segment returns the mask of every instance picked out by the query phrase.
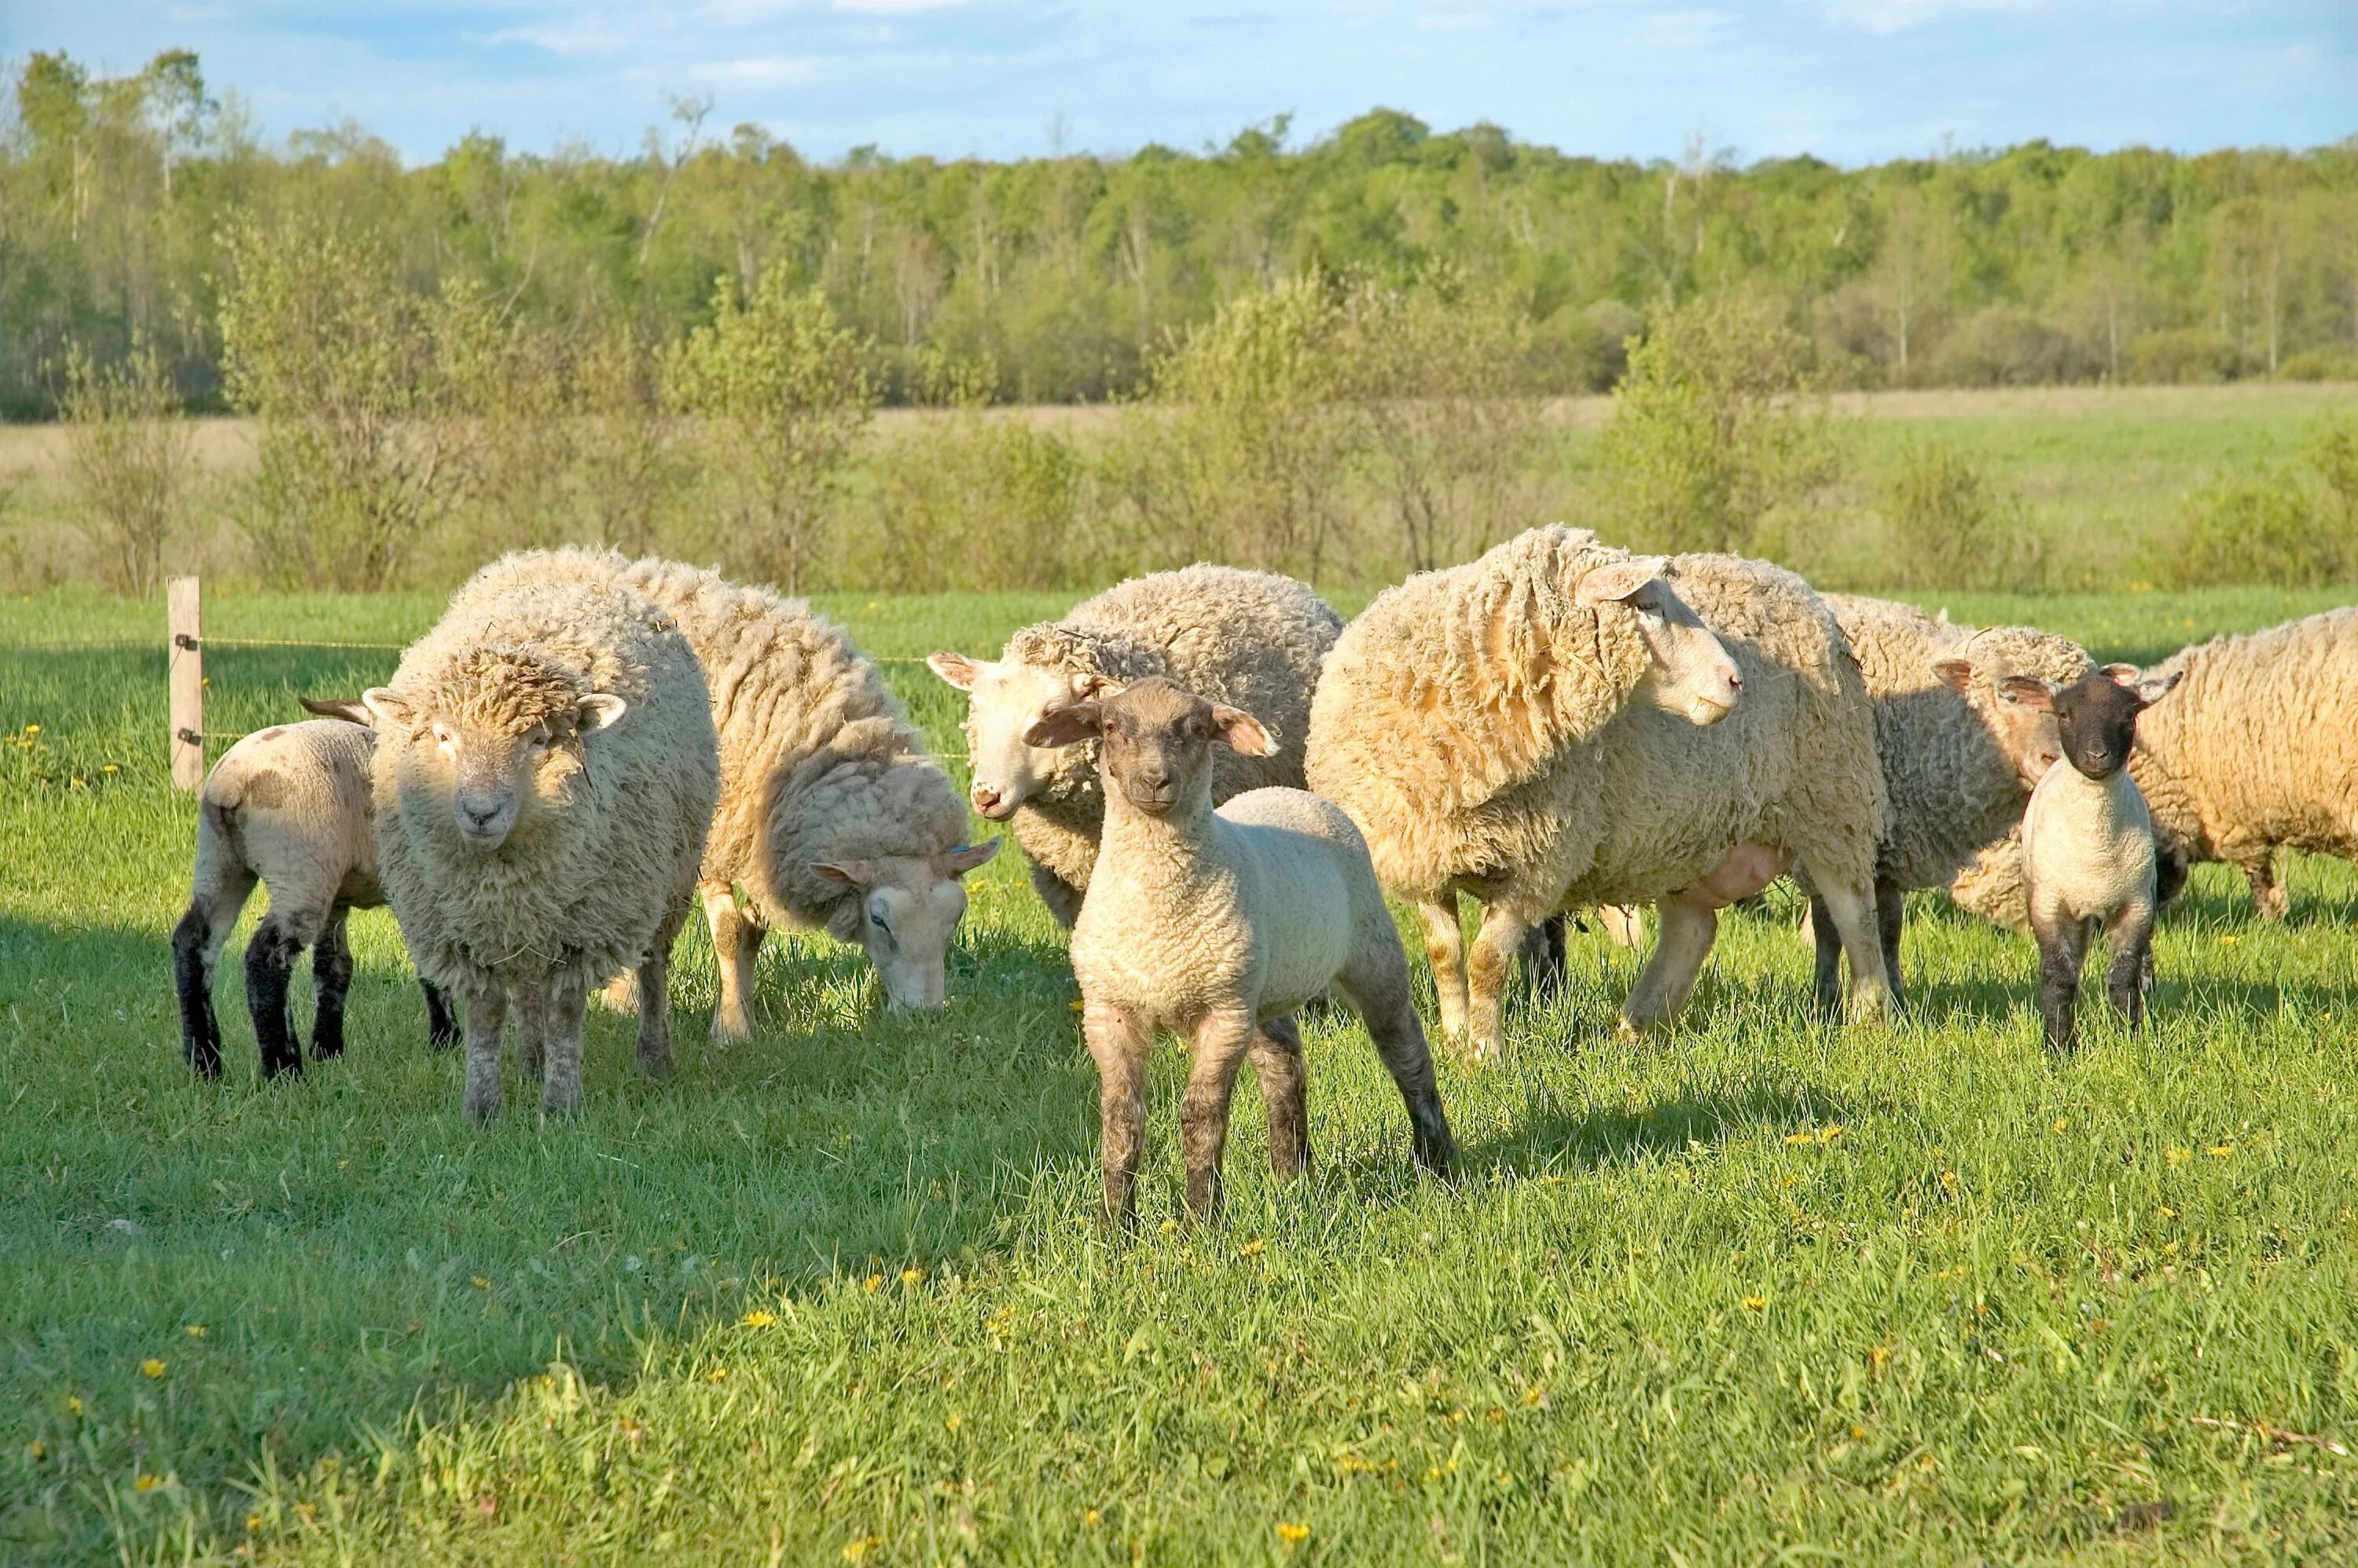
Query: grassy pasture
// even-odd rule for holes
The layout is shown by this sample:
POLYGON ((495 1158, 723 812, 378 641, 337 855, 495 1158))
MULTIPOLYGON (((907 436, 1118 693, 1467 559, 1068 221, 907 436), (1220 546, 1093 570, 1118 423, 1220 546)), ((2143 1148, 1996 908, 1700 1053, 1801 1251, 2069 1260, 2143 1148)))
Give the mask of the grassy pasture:
MULTIPOLYGON (((725 1057, 700 1044, 714 984, 702 936, 682 943, 682 1074, 660 1086, 633 1077, 624 1021, 593 1011, 583 1118, 551 1127, 524 1110, 479 1133, 459 1117, 459 1063, 424 1050, 422 1009, 388 916, 357 915, 351 1051, 297 1083, 259 1087, 232 948, 221 989, 228 1076, 197 1086, 178 1061, 166 942, 183 901, 193 808, 165 784, 161 610, 68 590, 0 601, 0 1562, 25 1563, 1768 1562, 2325 1561, 2358 1545, 2358 1224, 2350 1175, 2358 1106, 2347 1070, 2358 881, 2338 862, 2298 861, 2288 923, 2260 929, 2234 875, 2206 867, 2158 936, 2155 1027, 2135 1040, 2097 1023, 2078 1059, 2051 1065, 2039 1046, 2030 946, 1920 899, 1906 943, 1920 1011, 1888 1033, 1814 1022, 1790 908, 1731 919, 1684 1025, 1644 1048, 1607 1033, 1634 958, 1577 940, 1567 992, 1516 1007, 1504 1065, 1441 1076, 1466 1160, 1452 1188, 1411 1175, 1403 1116, 1361 1031, 1339 1015, 1310 1021, 1314 1174, 1291 1186, 1269 1179, 1257 1094, 1240 1092, 1227 1221, 1213 1231, 1153 1227, 1177 1198, 1175 1051, 1159 1064, 1142 1238, 1120 1248, 1095 1235, 1095 1095, 1062 951, 1011 855, 980 876, 941 1016, 875 1015, 855 957, 818 938, 772 944, 761 970, 765 1028, 725 1057)), ((2323 607, 2316 595, 1938 600, 1962 617, 2031 619, 2129 659, 2323 607)), ((209 726, 238 730, 291 716, 294 691, 348 692, 389 672, 392 654, 362 650, 216 652, 209 726)), ((434 600, 222 596, 207 607, 212 634, 397 642, 431 621, 434 600)), ((871 651, 903 659, 946 643, 984 649, 1051 600, 829 600, 871 651)), ((943 750, 957 748, 955 696, 907 663, 890 672, 943 750)))

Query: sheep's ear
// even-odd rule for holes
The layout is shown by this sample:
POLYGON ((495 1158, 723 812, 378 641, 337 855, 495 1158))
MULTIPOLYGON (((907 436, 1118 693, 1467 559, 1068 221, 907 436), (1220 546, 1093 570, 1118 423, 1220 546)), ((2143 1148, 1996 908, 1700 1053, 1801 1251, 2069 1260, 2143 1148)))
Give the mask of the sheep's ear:
POLYGON ((1931 672, 1946 685, 1962 695, 1972 695, 1974 666, 1969 659, 1952 656, 1939 659, 1931 664, 1931 672))
POLYGON ((952 875, 961 877, 991 860, 1001 848, 1002 839, 993 838, 979 843, 961 845, 946 852, 944 858, 952 875))
POLYGON ((1102 710, 1095 701, 1082 701, 1059 706, 1047 710, 1026 730, 1023 738, 1026 745, 1046 749, 1067 747, 1096 737, 1102 732, 1102 710))
POLYGON ((1260 757, 1271 755, 1277 748, 1275 740, 1266 728, 1250 714, 1230 707, 1214 704, 1211 710, 1213 722, 1221 740, 1239 754, 1260 757))
POLYGON ((365 708, 378 721, 394 726, 406 726, 413 722, 414 709, 411 700, 389 687, 367 688, 362 695, 362 701, 365 708))
POLYGON ((968 656, 952 651, 937 651, 928 655, 925 661, 928 667, 943 681, 960 690, 971 691, 980 677, 983 665, 968 656))
POLYGON ((868 887, 877 880, 877 870, 871 861, 864 860, 847 860, 839 861, 816 863, 812 869, 824 880, 849 886, 868 887))
POLYGON ((1660 576, 1667 564, 1663 557, 1640 557, 1595 568, 1584 575, 1574 593, 1575 602, 1591 609, 1608 601, 1629 601, 1660 576))
POLYGON ((2178 685, 2183 675, 2183 670, 2172 672, 2165 676, 2136 679, 2132 684, 2142 706, 2149 707, 2158 702, 2178 685))
POLYGON ((1127 685, 1101 673, 1088 672, 1075 675, 1072 679, 1073 697, 1076 700, 1105 700, 1120 695, 1127 685))
POLYGON ((320 717, 340 719, 373 729, 373 716, 364 703, 352 700, 322 700, 298 696, 298 703, 308 711, 320 717))
POLYGON ((2055 688, 2050 683, 2029 676, 2015 676, 2005 678, 2000 687, 2012 701, 2038 711, 2052 711, 2055 688))
POLYGON ((2136 665, 2116 662, 2100 666, 2099 672, 2108 679, 2124 686, 2134 687, 2138 683, 2141 672, 2136 665))
POLYGON ((626 699, 611 693, 593 693, 583 699, 578 710, 578 725, 580 732, 587 733, 613 727, 626 713, 630 706, 626 699))

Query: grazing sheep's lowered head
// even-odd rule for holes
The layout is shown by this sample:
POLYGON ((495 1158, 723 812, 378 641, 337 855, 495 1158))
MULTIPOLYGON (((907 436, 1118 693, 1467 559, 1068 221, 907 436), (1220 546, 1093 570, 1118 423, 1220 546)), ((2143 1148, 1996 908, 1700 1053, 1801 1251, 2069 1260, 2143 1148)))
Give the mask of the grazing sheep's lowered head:
POLYGON ((857 891, 858 898, 846 898, 828 925, 832 935, 862 946, 874 965, 891 1006, 916 1011, 946 1005, 946 952, 968 903, 962 878, 994 857, 1001 841, 995 838, 978 844, 963 844, 938 855, 846 859, 814 867, 820 879, 857 891))
POLYGON ((1089 698, 1056 706, 1028 727, 1022 739, 1028 747, 1054 751, 1095 739, 1102 743, 1101 773, 1131 807, 1152 817, 1209 812, 1211 806, 1210 748, 1216 741, 1246 756, 1266 756, 1276 751, 1276 741, 1256 719, 1239 709, 1211 702, 1161 676, 1152 676, 1122 687, 1102 681, 1089 698))
POLYGON ((476 853, 492 854, 514 838, 529 837, 546 816, 563 808, 584 765, 579 739, 621 721, 630 706, 621 696, 593 690, 580 672, 521 647, 486 647, 474 650, 444 672, 430 691, 406 692, 389 687, 370 688, 362 699, 379 727, 398 726, 432 745, 412 744, 403 753, 405 791, 422 787, 449 805, 443 825, 454 843, 476 853))
POLYGON ((2178 671, 2156 679, 2142 679, 2135 665, 2112 664, 2068 685, 2025 676, 2010 677, 2004 685, 2008 698, 2027 708, 2053 715, 2061 756, 2087 779, 2104 781, 2125 768, 2135 743, 2137 715, 2167 695, 2180 678, 2178 671))

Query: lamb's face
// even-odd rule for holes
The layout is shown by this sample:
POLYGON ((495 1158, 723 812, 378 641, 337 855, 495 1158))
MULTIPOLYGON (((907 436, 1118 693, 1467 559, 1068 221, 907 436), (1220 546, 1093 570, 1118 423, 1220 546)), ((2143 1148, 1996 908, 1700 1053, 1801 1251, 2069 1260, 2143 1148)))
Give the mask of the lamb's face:
POLYGON ((1625 614, 1630 618, 1648 654, 1648 669, 1631 694, 1632 698, 1684 719, 1700 727, 1715 723, 1731 712, 1741 696, 1742 681, 1737 666, 1717 637, 1661 576, 1663 563, 1658 558, 1642 558, 1590 569, 1582 579, 1575 597, 1599 615, 1625 614))
POLYGON ((818 867, 821 875, 856 889, 860 895, 858 940, 874 965, 892 1006, 913 1009, 937 1008, 946 1001, 946 953, 968 903, 962 876, 990 860, 999 849, 999 839, 961 847, 940 855, 849 860, 818 867))
POLYGON ((951 652, 931 654, 927 665, 946 682, 969 693, 969 710, 964 728, 968 742, 973 808, 988 820, 1002 821, 1047 787, 1060 768, 1055 750, 1032 746, 1023 740, 1028 730, 1052 711, 1086 697, 1094 687, 1094 678, 1055 673, 1019 662, 974 660, 951 652))
POLYGON ((1273 740, 1256 719, 1238 709, 1213 703, 1158 676, 1121 687, 1100 682, 1096 697, 1054 709, 1027 731, 1027 743, 1055 749, 1095 738, 1101 742, 1100 770, 1109 803, 1116 795, 1143 815, 1163 818, 1184 807, 1208 808, 1210 795, 1210 749, 1217 741, 1246 755, 1265 756, 1275 751, 1273 740))
POLYGON ((403 768, 406 784, 423 784, 449 807, 451 827, 460 844, 477 853, 491 854, 547 815, 562 809, 582 768, 580 737, 617 721, 628 708, 624 698, 597 692, 556 707, 496 700, 480 703, 432 700, 382 687, 367 691, 363 699, 381 729, 397 725, 408 733, 403 768))
POLYGON ((2114 777, 2125 765, 2135 741, 2137 716, 2177 685, 2178 674, 2155 681, 2141 680, 2134 665, 2108 665, 2068 685, 2022 676, 2012 677, 2004 684, 2006 696, 2019 705, 2053 713, 2063 759, 2086 778, 2100 781, 2114 777))

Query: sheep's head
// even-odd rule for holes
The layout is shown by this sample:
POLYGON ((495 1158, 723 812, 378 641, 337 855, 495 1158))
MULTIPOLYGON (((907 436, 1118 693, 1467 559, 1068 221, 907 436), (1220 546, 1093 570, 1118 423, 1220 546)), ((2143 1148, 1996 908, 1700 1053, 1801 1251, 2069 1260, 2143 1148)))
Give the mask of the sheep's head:
POLYGON ((1736 664, 1714 633, 1662 577, 1666 563, 1660 557, 1641 557, 1594 567, 1581 576, 1574 596, 1576 602, 1599 616, 1628 615, 1646 651, 1649 663, 1631 697, 1703 727, 1725 718, 1741 696, 1742 681, 1736 664))
POLYGON ((2064 638, 2026 627, 1996 627, 1974 632, 1959 644, 1957 652, 1933 661, 1932 673, 1965 698, 2025 789, 2032 788, 2064 752, 2053 708, 2016 699, 2006 689, 2010 680, 2025 676, 2036 683, 2073 684, 2095 667, 2084 650, 2064 638))
POLYGON ((1161 676, 1152 676, 1122 687, 1105 683, 1091 698, 1055 708, 1025 731, 1027 745, 1055 749, 1094 739, 1102 742, 1100 770, 1110 800, 1116 794, 1140 812, 1157 817, 1210 808, 1210 748, 1216 741, 1244 755, 1267 756, 1275 750, 1275 741, 1256 719, 1238 709, 1211 702, 1161 676))
POLYGON ((846 860, 817 866, 820 877, 859 891, 857 933, 838 929, 836 935, 859 942, 871 958, 892 1006, 914 1009, 940 1008, 946 1000, 946 952, 968 903, 962 877, 993 859, 1001 840, 962 845, 941 854, 846 860))
POLYGON ((968 716, 963 728, 968 742, 974 810, 988 820, 1004 821, 1022 804, 1048 791, 1066 764, 1055 750, 1028 744, 1025 733, 1051 712, 1093 697, 1107 681, 1102 676, 1050 669, 1018 659, 978 660, 952 652, 937 652, 927 658, 928 666, 944 681, 969 694, 968 716))
POLYGON ((2054 715, 2063 757, 2082 775, 2094 780, 2109 779, 2125 766, 2135 741, 2137 716, 2174 688, 2182 672, 2150 679, 2143 678, 2135 665, 2108 665, 2069 685, 2026 676, 2010 676, 2003 685, 2007 697, 2024 707, 2054 715))
POLYGON ((542 814, 563 806, 582 766, 581 738, 621 721, 630 706, 622 697, 592 690, 581 675, 522 650, 477 648, 422 689, 371 688, 362 700, 380 731, 403 730, 410 737, 404 756, 406 777, 425 783, 449 805, 455 835, 465 848, 485 854, 497 850, 520 830, 528 832, 542 814))

